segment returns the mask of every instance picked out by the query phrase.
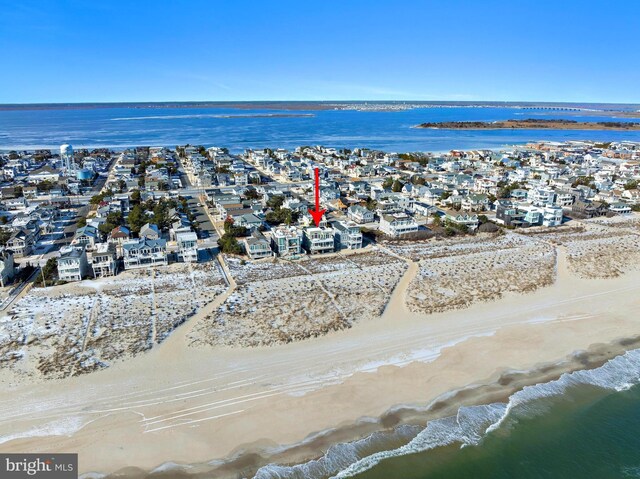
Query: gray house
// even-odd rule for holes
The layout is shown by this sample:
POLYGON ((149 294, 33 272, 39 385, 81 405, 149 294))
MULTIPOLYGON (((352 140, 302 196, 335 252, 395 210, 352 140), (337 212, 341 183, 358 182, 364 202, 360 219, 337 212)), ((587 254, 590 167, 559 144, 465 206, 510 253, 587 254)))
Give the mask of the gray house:
POLYGON ((11 281, 15 274, 14 265, 13 253, 9 250, 5 250, 0 253, 0 286, 4 288, 7 284, 11 281))
POLYGON ((160 231, 157 225, 153 224, 147 223, 140 229, 139 237, 142 238, 152 240, 156 240, 160 239, 160 231))
POLYGON ((61 250, 61 256, 57 259, 58 276, 61 281, 80 281, 87 276, 88 270, 88 265, 87 256, 84 245, 79 246, 71 246, 61 250))

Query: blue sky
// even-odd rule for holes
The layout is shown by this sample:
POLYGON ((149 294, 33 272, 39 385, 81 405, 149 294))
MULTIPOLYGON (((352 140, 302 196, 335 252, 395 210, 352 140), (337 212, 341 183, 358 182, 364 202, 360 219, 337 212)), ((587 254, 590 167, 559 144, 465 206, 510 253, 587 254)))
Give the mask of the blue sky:
POLYGON ((126 101, 255 100, 473 100, 600 102, 640 103, 640 37, 636 23, 640 17, 640 2, 630 1, 466 1, 454 0, 428 1, 325 0, 309 1, 234 1, 0 0, 0 103, 126 101))

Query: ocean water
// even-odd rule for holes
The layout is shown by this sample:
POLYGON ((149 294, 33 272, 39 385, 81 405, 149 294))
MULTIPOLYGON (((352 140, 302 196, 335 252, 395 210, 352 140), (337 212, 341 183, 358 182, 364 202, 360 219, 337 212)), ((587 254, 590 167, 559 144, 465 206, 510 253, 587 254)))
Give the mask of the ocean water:
POLYGON ((526 387, 510 396, 506 402, 460 408, 456 415, 430 421, 424 426, 401 426, 391 433, 379 433, 352 443, 333 445, 321 459, 290 467, 270 465, 258 470, 257 479, 347 478, 368 479, 445 479, 611 478, 640 477, 640 350, 632 350, 609 361, 599 368, 564 374, 557 380, 526 387))
POLYGON ((492 431, 479 445, 460 448, 457 444, 437 450, 385 460, 367 472, 353 476, 360 479, 447 479, 464 478, 487 479, 537 479, 548 478, 577 479, 592 478, 607 479, 640 478, 640 385, 627 390, 607 393, 591 387, 578 388, 550 402, 547 413, 533 418, 522 418, 510 425, 509 431, 492 431))
MULTIPOLYGON (((300 111, 218 108, 119 108, 50 109, 40 110, 0 110, 0 149, 58 148, 62 143, 69 143, 76 147, 100 147, 123 148, 139 145, 170 146, 187 143, 226 147, 235 152, 248 148, 292 148, 303 145, 322 145, 340 148, 366 147, 388 151, 447 151, 451 149, 494 148, 540 140, 564 141, 590 139, 599 141, 620 140, 640 141, 640 132, 543 130, 502 130, 458 131, 411 128, 423 122, 480 120, 489 121, 517 118, 569 118, 581 121, 607 121, 613 118, 609 112, 536 110, 498 107, 433 107, 399 111, 364 111, 342 110, 300 111), (286 117, 272 116, 278 114, 303 115, 286 117)), ((629 118, 618 118, 617 121, 639 121, 629 118)))

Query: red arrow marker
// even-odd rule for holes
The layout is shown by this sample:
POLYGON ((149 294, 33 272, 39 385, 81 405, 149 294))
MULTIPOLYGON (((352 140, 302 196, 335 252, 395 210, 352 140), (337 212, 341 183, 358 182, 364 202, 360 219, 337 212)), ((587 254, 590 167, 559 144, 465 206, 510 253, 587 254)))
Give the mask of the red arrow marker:
POLYGON ((315 211, 309 208, 308 210, 312 217, 317 227, 318 227, 323 216, 326 210, 324 209, 320 209, 320 187, 319 172, 318 168, 314 168, 315 182, 315 211))

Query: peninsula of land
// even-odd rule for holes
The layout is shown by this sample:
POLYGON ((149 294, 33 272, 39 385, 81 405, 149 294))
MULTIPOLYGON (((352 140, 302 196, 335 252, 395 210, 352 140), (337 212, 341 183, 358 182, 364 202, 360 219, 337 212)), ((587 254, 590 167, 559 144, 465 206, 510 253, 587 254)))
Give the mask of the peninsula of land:
POLYGON ((607 121, 599 122, 582 122, 574 120, 562 119, 511 119, 502 121, 458 121, 436 122, 428 122, 417 125, 417 128, 456 129, 478 130, 483 129, 527 129, 582 130, 616 130, 620 131, 629 130, 640 130, 640 123, 636 122, 607 121))

